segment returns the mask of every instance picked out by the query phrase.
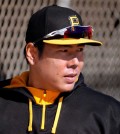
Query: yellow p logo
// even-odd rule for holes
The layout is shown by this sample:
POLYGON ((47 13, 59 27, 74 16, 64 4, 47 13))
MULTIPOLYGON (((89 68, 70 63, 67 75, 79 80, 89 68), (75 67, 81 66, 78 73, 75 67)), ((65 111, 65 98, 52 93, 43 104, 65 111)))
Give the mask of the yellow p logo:
POLYGON ((79 25, 79 21, 76 15, 72 16, 69 17, 69 19, 72 27, 73 26, 79 25))

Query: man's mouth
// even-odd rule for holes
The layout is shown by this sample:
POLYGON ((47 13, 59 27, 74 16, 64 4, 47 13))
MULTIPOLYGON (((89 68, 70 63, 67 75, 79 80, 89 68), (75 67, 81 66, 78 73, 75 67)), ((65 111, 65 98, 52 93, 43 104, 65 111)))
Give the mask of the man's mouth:
POLYGON ((69 74, 64 76, 66 82, 69 84, 75 83, 77 78, 77 74, 69 74))

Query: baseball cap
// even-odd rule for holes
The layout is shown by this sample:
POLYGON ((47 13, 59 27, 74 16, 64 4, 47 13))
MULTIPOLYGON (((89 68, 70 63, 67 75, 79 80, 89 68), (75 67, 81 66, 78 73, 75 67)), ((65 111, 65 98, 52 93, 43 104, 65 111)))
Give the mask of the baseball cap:
POLYGON ((32 42, 35 43, 39 43, 39 41, 44 41, 42 42, 55 45, 59 45, 82 44, 89 45, 98 46, 102 45, 102 43, 98 41, 90 39, 92 38, 93 30, 92 26, 84 26, 80 15, 75 11, 71 9, 65 7, 61 7, 56 5, 51 5, 53 6, 48 6, 43 8, 32 15, 29 21, 27 30, 26 35, 26 43, 32 42))

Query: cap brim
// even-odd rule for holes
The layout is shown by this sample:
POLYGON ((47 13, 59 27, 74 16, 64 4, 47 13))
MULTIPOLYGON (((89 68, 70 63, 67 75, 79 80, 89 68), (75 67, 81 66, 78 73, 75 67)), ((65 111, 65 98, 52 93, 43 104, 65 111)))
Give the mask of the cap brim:
POLYGON ((56 45, 72 45, 70 44, 75 45, 75 44, 78 45, 76 44, 87 45, 96 46, 100 46, 103 44, 101 42, 94 40, 82 38, 78 39, 70 38, 62 38, 60 39, 55 39, 47 40, 43 40, 44 43, 56 45))

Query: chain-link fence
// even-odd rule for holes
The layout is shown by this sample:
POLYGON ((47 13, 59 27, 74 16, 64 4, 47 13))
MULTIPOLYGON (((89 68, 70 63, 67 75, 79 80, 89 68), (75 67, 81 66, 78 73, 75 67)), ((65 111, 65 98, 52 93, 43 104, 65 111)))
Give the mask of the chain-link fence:
POLYGON ((120 10, 119 6, 120 4, 120 0, 86 0, 88 1, 82 0, 75 0, 70 2, 73 9, 76 9, 77 12, 80 13, 83 19, 85 25, 92 25, 94 29, 94 38, 103 42, 104 46, 100 47, 87 47, 85 54, 85 64, 84 75, 87 82, 91 86, 96 88, 96 89, 111 95, 115 97, 120 100, 120 49, 120 10))
POLYGON ((120 55, 120 10, 119 6, 120 4, 120 0, 68 0, 64 1, 60 0, 0 0, 0 81, 5 79, 10 78, 28 69, 26 61, 23 54, 23 50, 25 45, 25 34, 27 26, 28 21, 31 15, 32 14, 39 9, 40 9, 47 5, 57 4, 61 4, 65 6, 70 7, 78 12, 82 17, 84 25, 92 25, 94 29, 94 39, 98 40, 103 42, 104 46, 100 47, 86 47, 85 54, 85 67, 83 71, 85 78, 85 80, 90 86, 95 88, 120 100, 120 59, 119 61, 120 55))

